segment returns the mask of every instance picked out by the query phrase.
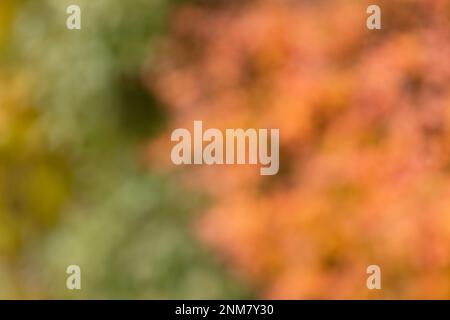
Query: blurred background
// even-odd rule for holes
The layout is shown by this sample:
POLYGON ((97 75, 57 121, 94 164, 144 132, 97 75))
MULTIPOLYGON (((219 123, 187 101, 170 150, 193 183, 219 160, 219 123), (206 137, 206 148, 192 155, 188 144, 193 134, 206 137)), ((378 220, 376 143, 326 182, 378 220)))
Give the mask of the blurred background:
POLYGON ((0 299, 110 298, 135 299, 215 299, 261 298, 288 299, 340 298, 371 299, 450 298, 450 0, 324 0, 320 1, 230 0, 2 0, 0 4, 0 299), (192 120, 202 120, 206 128, 280 128, 280 173, 274 177, 261 176, 254 166, 174 167, 170 161, 170 134, 174 128, 192 128, 192 120), (382 30, 366 30, 367 5, 378 4, 382 10, 382 30), (66 267, 73 264, 81 266, 82 290, 66 290, 66 267), (66 29, 66 8, 73 3, 81 6, 82 30, 66 29), (382 273, 382 290, 367 290, 367 266, 379 265, 382 273))

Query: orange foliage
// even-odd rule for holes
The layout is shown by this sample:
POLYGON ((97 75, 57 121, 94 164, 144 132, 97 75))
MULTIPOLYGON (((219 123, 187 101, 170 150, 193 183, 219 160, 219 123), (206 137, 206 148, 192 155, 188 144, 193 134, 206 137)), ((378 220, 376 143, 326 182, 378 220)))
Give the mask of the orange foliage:
MULTIPOLYGON (((281 158, 280 173, 274 177, 261 177, 253 166, 220 166, 184 167, 189 182, 206 186, 216 200, 198 223, 199 236, 217 251, 231 268, 248 278, 264 298, 450 298, 450 2, 446 0, 415 0, 377 1, 382 9, 382 31, 368 31, 365 26, 368 1, 328 1, 250 1, 245 5, 227 4, 212 8, 186 7, 175 16, 171 34, 165 43, 156 68, 149 76, 149 86, 169 108, 172 129, 179 127, 191 128, 193 119, 203 120, 205 127, 230 128, 280 128, 281 158), (382 273, 382 291, 369 291, 366 287, 366 267, 372 264, 380 265, 382 273)), ((153 163, 158 163, 158 154, 170 165, 170 132, 166 132, 149 147, 153 163)))

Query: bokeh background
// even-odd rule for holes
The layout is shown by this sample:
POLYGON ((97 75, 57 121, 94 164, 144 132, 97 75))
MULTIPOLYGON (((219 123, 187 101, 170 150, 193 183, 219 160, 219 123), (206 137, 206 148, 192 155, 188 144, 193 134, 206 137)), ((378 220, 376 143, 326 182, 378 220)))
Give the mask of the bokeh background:
POLYGON ((110 298, 141 299, 196 298, 371 299, 450 298, 450 1, 446 0, 295 0, 216 0, 0 0, 0 299, 110 298), (261 176, 254 166, 174 167, 170 161, 170 132, 177 127, 192 128, 192 120, 203 120, 205 128, 280 128, 281 164, 278 176, 261 176), (67 265, 78 264, 82 271, 82 291, 65 289, 67 265), (66 29, 66 7, 77 3, 82 9, 82 31, 66 29), (373 264, 381 266, 383 290, 366 289, 366 267, 373 264), (378 4, 382 10, 382 30, 366 30, 367 5, 378 4))

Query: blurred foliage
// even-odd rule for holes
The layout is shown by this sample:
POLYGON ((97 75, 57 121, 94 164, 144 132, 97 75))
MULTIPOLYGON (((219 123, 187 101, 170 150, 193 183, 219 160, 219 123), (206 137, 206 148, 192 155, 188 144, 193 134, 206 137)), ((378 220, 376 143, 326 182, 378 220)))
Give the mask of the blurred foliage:
POLYGON ((192 128, 193 120, 202 119, 206 128, 280 128, 281 172, 275 177, 261 177, 252 166, 191 166, 186 169, 186 184, 200 186, 215 198, 215 203, 198 223, 198 234, 238 273, 249 279, 262 297, 279 298, 450 298, 450 147, 450 2, 446 0, 413 0, 377 1, 382 10, 382 30, 369 31, 366 27, 366 9, 373 1, 326 0, 322 1, 283 1, 262 0, 227 4, 213 8, 200 5, 188 5, 180 9, 172 20, 170 36, 164 41, 159 59, 147 76, 149 85, 171 112, 169 127, 149 148, 150 162, 156 167, 166 164, 171 145, 167 137, 174 128, 192 128), (373 264, 380 265, 382 273, 382 290, 369 291, 366 287, 366 268, 373 264))
POLYGON ((450 210, 449 193, 450 13, 449 0, 379 0, 383 13, 383 31, 368 31, 365 27, 367 1, 331 0, 316 1, 234 0, 75 0, 2 0, 0 7, 0 298, 237 298, 250 296, 243 283, 249 283, 264 298, 450 298, 450 210), (281 128, 281 171, 276 177, 260 177, 254 167, 240 166, 199 167, 156 173, 159 164, 169 165, 170 130, 177 127, 191 127, 193 119, 203 119, 205 126, 221 128, 281 128), (367 265, 381 265, 383 291, 370 293, 365 287, 367 265), (66 30, 66 6, 75 3, 82 7, 82 31, 66 30), (78 264, 82 270, 82 291, 68 291, 65 287, 67 265, 78 264), (205 244, 233 271, 234 279, 213 259, 205 244), (203 194, 207 191, 213 199, 211 207, 203 194))
POLYGON ((0 9, 0 298, 225 298, 247 296, 240 287, 228 277, 191 235, 191 221, 193 212, 203 205, 204 200, 171 182, 173 177, 149 173, 140 163, 143 142, 164 126, 166 115, 144 87, 141 74, 152 64, 153 47, 163 32, 170 12, 181 1, 137 0, 18 1, 2 0, 0 9), (65 26, 67 5, 75 3, 82 7, 82 31, 69 31, 65 26), (72 264, 80 265, 82 272, 82 290, 70 292, 66 287, 66 267, 72 264))

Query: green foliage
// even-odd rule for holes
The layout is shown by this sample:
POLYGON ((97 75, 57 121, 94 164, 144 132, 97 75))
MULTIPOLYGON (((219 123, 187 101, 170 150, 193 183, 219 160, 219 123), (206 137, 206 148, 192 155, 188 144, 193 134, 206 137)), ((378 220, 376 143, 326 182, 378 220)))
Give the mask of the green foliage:
MULTIPOLYGON (((192 236, 191 228, 192 214, 201 207, 202 200, 175 186, 170 177, 157 176, 138 166, 139 146, 164 125, 165 114, 160 110, 158 103, 144 88, 141 70, 152 61, 152 55, 159 36, 165 30, 165 22, 174 2, 165 0, 117 0, 75 1, 82 9, 82 31, 70 31, 65 28, 66 7, 74 1, 27 1, 19 11, 6 61, 13 61, 12 72, 26 74, 25 111, 19 112, 4 131, 11 135, 10 142, 0 145, 0 297, 53 298, 226 298, 241 297, 244 293, 209 257, 192 236), (82 290, 71 292, 66 289, 66 267, 71 264, 80 265, 82 272, 82 290)), ((3 114, 11 115, 16 106, 6 110, 3 105, 0 111, 0 131, 3 114)))

